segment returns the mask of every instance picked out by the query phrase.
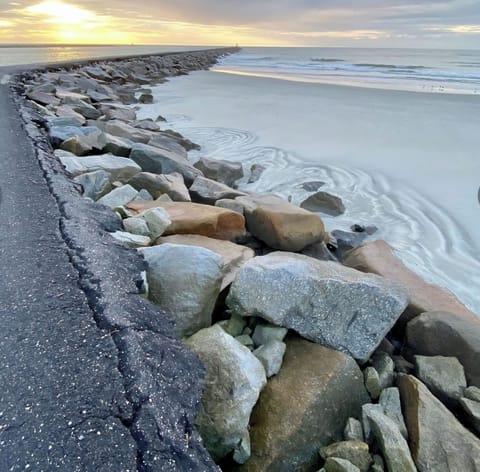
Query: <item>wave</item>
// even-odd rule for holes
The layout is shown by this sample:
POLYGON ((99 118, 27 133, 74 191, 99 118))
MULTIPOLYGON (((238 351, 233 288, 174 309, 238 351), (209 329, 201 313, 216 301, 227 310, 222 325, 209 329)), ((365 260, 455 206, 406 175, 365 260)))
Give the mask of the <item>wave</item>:
POLYGON ((427 69, 427 67, 419 65, 398 65, 386 64, 364 63, 361 63, 357 64, 353 64, 354 66, 359 67, 379 68, 380 69, 389 69, 393 70, 397 69, 408 70, 427 69))
POLYGON ((327 63, 331 63, 346 62, 346 61, 342 59, 332 58, 311 58, 310 61, 314 62, 327 63))

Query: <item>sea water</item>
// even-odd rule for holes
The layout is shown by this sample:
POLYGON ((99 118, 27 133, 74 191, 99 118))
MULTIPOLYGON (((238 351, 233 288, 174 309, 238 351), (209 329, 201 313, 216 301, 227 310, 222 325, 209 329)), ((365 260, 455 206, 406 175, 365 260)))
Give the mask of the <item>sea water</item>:
POLYGON ((257 182, 249 184, 244 179, 239 188, 248 191, 278 194, 299 204, 311 194, 302 187, 303 182, 314 180, 325 182, 322 189, 343 198, 347 211, 339 217, 321 215, 329 229, 348 229, 353 223, 374 224, 380 229, 370 239, 386 239, 406 265, 428 281, 447 287, 475 312, 480 315, 480 204, 478 200, 480 181, 480 96, 477 92, 480 58, 478 51, 360 50, 329 48, 246 48, 239 53, 225 58, 209 72, 197 72, 154 88, 155 104, 140 106, 139 116, 155 118, 160 114, 169 121, 161 127, 171 127, 203 146, 201 151, 189 153, 192 160, 204 156, 242 162, 247 174, 251 164, 261 164, 267 168, 257 182))

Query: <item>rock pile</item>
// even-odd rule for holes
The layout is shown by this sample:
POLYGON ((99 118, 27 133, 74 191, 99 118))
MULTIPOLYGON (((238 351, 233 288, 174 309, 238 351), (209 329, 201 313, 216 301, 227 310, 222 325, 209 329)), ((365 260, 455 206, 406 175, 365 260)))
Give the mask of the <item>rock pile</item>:
MULTIPOLYGON (((240 191, 235 185, 244 175, 242 164, 204 157, 192 166, 187 151, 199 147, 177 133, 163 129, 162 120, 137 120, 134 103, 150 104, 155 98, 147 87, 168 77, 211 66, 219 55, 218 50, 195 53, 106 62, 64 70, 46 71, 25 77, 25 94, 42 117, 55 154, 81 189, 83 196, 111 208, 123 222, 123 230, 112 233, 112 241, 139 249, 148 263, 144 289, 149 299, 170 314, 186 344, 203 360, 207 374, 204 396, 197 424, 206 448, 224 470, 277 471, 309 470, 379 472, 480 471, 480 320, 446 290, 426 283, 403 265, 384 241, 361 243, 376 230, 356 225, 352 233, 340 231, 328 234, 322 220, 314 211, 339 214, 345 210, 339 198, 318 189, 323 182, 305 182, 305 189, 316 192, 299 207, 275 195, 260 195, 240 191)), ((252 181, 262 169, 252 169, 252 181)))

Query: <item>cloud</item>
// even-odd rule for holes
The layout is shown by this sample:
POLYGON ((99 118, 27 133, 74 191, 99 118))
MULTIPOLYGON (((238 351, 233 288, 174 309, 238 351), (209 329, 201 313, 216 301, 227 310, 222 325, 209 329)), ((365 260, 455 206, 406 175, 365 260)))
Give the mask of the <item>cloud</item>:
MULTIPOLYGON (((36 41, 39 36, 53 41, 74 40, 85 42, 128 42, 159 44, 218 44, 339 45, 360 44, 374 46, 378 44, 402 46, 406 37, 410 39, 406 46, 427 44, 435 46, 432 40, 456 41, 460 38, 476 38, 480 21, 480 6, 478 0, 347 0, 238 0, 117 0, 19 0, 6 4, 3 8, 0 0, 0 28, 13 27, 23 37, 31 36, 36 41)), ((442 47, 442 41, 437 46, 442 47)))

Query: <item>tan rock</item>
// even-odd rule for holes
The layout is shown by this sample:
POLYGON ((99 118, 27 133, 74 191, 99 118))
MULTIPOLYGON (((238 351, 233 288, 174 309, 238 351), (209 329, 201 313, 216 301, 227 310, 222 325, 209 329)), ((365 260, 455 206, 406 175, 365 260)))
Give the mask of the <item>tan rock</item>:
POLYGON ((408 290, 410 297, 410 304, 401 318, 401 322, 406 322, 424 312, 431 311, 445 311, 479 321, 476 315, 458 300, 454 294, 447 289, 427 282, 404 265, 402 261, 393 253, 393 248, 383 240, 380 240, 365 244, 349 253, 344 260, 344 264, 361 271, 374 273, 400 283, 408 290))
POLYGON ((221 290, 222 290, 232 283, 242 264, 255 256, 254 250, 228 241, 219 240, 199 235, 178 234, 159 238, 155 241, 155 245, 168 243, 203 247, 212 251, 222 256, 223 260, 223 267, 222 271, 224 275, 221 290))
POLYGON ((248 229, 253 235, 273 248, 288 251, 301 251, 307 246, 322 241, 325 234, 325 230, 323 222, 319 216, 292 204, 275 195, 255 196, 239 197, 235 200, 243 205, 248 229))
POLYGON ((172 223, 167 229, 164 234, 166 236, 174 234, 196 234, 223 240, 234 240, 244 235, 245 231, 245 220, 243 216, 236 212, 227 209, 205 205, 186 202, 165 202, 155 201, 151 202, 141 201, 136 201, 128 204, 128 208, 135 216, 148 209, 157 207, 164 208, 168 213, 172 223))
POLYGON ((405 417, 409 435, 411 452, 419 472, 480 472, 480 440, 462 426, 452 413, 429 391, 427 387, 414 377, 401 374, 398 379, 398 384, 400 389, 405 417))
POLYGON ((368 401, 360 369, 352 358, 339 352, 305 340, 296 336, 292 336, 287 339, 287 348, 281 370, 276 376, 271 378, 262 392, 259 401, 253 411, 250 424, 250 430, 252 453, 251 459, 238 470, 251 472, 282 471, 312 471, 318 460, 318 452, 320 448, 342 438, 342 430, 348 418, 359 415, 362 404, 368 401))

